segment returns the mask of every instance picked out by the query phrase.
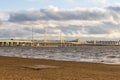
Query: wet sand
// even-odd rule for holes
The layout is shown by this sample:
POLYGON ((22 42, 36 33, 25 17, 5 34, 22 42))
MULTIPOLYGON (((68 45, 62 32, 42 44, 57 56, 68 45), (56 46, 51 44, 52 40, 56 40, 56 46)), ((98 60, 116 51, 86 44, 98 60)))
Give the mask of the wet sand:
POLYGON ((118 65, 102 64, 96 63, 78 62, 60 61, 49 60, 37 59, 27 59, 23 58, 7 57, 2 57, 1 55, 0 60, 0 80, 120 80, 120 65, 118 65), (52 66, 56 66, 59 68, 50 68, 38 69, 34 69, 23 67, 26 66, 33 66, 36 65, 43 65, 52 66))

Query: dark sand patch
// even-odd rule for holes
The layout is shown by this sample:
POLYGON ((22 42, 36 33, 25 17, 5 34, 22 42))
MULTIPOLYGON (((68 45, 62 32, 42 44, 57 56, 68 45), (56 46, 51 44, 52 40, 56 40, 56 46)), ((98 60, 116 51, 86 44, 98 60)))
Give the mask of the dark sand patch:
POLYGON ((56 66, 44 65, 32 65, 30 66, 26 65, 22 67, 25 68, 35 70, 40 70, 47 69, 51 69, 60 68, 56 66))

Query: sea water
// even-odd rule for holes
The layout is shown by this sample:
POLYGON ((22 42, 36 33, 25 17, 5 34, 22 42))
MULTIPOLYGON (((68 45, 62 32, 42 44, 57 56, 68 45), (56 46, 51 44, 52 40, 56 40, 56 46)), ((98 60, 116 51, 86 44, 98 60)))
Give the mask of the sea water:
POLYGON ((52 48, 48 47, 49 48, 45 47, 44 48, 40 47, 0 47, 0 56, 12 56, 19 57, 30 58, 47 59, 57 60, 72 61, 76 61, 80 62, 78 61, 89 62, 101 63, 110 64, 120 64, 120 46, 79 46, 77 47, 64 47, 60 48, 56 47, 50 47, 52 48))

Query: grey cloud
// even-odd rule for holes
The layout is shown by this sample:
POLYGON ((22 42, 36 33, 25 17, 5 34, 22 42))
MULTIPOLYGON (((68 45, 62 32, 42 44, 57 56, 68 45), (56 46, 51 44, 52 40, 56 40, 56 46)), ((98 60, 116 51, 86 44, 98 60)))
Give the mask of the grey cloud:
POLYGON ((74 10, 75 9, 71 10, 68 9, 64 10, 60 10, 60 9, 57 11, 52 10, 48 9, 42 9, 34 11, 30 10, 32 11, 28 10, 30 11, 25 10, 27 11, 12 12, 10 14, 9 20, 7 21, 13 22, 17 22, 32 21, 37 21, 42 20, 46 21, 53 20, 59 21, 66 20, 99 20, 97 21, 102 20, 109 20, 111 16, 112 17, 113 17, 115 21, 118 21, 119 19, 120 7, 106 7, 108 8, 103 8, 99 9, 101 8, 92 9, 88 9, 80 10, 82 9, 74 10))
POLYGON ((3 23, 8 23, 6 21, 0 20, 0 25, 5 24, 3 23))
POLYGON ((97 27, 99 26, 95 27, 97 26, 93 27, 89 27, 85 29, 88 33, 89 34, 109 34, 110 33, 108 29, 106 30, 102 27, 97 27))
POLYGON ((0 38, 8 38, 21 37, 21 38, 29 35, 30 33, 29 32, 22 29, 16 29, 12 30, 5 28, 4 29, 0 29, 0 38))
POLYGON ((0 37, 10 37, 11 35, 10 34, 10 30, 6 29, 0 29, 0 37))
POLYGON ((111 15, 114 20, 114 21, 119 22, 120 22, 120 7, 113 7, 111 6, 106 9, 108 10, 110 15, 111 15))
POLYGON ((1 26, 2 22, 0 19, 0 24, 1 26))
POLYGON ((40 16, 35 14, 37 13, 22 12, 18 13, 20 12, 16 13, 11 13, 10 16, 9 21, 14 22, 19 22, 23 21, 21 22, 28 21, 35 21, 40 19, 38 17, 40 16))
MULTIPOLYGON (((37 33, 42 34, 46 31, 44 29, 36 28, 33 27, 33 33, 37 33)), ((27 31, 32 32, 32 28, 30 27, 25 27, 24 30, 27 31)))
POLYGON ((34 29, 33 32, 36 33, 42 34, 46 31, 43 29, 34 29))
POLYGON ((64 10, 54 11, 47 9, 40 9, 42 10, 34 11, 27 11, 21 12, 23 11, 19 12, 14 12, 10 14, 10 16, 9 21, 12 22, 30 21, 45 20, 99 20, 108 18, 109 16, 107 13, 106 11, 106 13, 101 11, 101 10, 98 9, 94 10, 90 9, 82 11, 83 10, 64 10))
MULTIPOLYGON (((76 32, 79 32, 83 34, 109 34, 110 32, 109 28, 105 29, 103 28, 105 27, 95 26, 87 26, 83 27, 83 26, 69 25, 68 27, 60 26, 58 26, 59 29, 66 34, 70 34, 75 33, 77 36, 78 33, 76 32)), ((102 25, 101 24, 101 26, 102 26, 102 25)))
POLYGON ((113 11, 120 12, 120 7, 115 6, 117 7, 115 7, 111 6, 106 9, 108 9, 113 11))
POLYGON ((57 28, 61 30, 63 33, 68 34, 72 34, 77 32, 75 31, 79 31, 82 32, 82 27, 74 25, 70 25, 66 27, 64 26, 57 26, 57 28))

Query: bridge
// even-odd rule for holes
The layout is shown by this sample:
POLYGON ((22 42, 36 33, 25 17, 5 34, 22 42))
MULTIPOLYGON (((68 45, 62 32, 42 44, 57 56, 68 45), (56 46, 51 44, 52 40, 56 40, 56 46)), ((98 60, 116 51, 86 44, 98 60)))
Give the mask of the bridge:
POLYGON ((0 46, 29 46, 33 43, 32 42, 31 40, 12 40, 14 39, 6 40, 2 40, 4 39, 0 40, 0 46))
POLYGON ((71 41, 61 40, 63 41, 59 40, 46 40, 48 41, 40 40, 16 40, 12 39, 8 40, 10 39, 6 40, 5 39, 3 40, 4 39, 0 40, 0 46, 29 46, 42 47, 60 47, 60 46, 64 47, 62 46, 66 47, 78 45, 82 44, 81 43, 81 42, 77 40, 78 41, 71 41))

